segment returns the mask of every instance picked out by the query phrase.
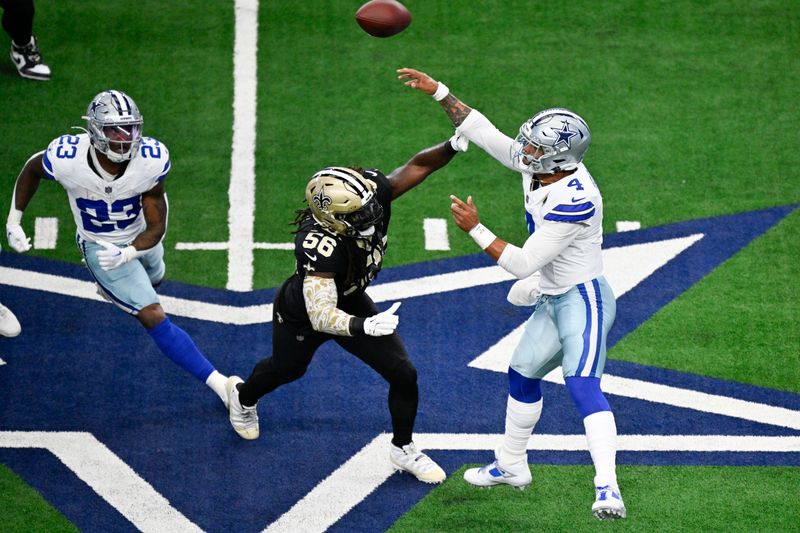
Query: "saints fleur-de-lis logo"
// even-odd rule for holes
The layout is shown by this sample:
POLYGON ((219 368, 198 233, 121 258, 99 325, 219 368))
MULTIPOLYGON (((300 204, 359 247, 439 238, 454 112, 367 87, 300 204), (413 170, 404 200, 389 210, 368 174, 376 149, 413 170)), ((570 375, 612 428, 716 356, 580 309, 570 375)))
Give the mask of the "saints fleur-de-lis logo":
POLYGON ((324 188, 320 188, 320 190, 312 198, 312 200, 317 208, 318 208, 322 211, 327 212, 328 206, 332 203, 332 199, 324 194, 324 188))

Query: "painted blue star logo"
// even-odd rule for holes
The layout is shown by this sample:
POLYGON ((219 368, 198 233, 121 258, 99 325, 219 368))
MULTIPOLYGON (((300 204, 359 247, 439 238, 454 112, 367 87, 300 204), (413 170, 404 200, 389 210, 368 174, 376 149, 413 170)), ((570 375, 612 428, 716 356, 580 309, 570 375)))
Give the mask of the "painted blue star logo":
POLYGON ((100 107, 104 106, 105 105, 101 102, 97 101, 93 101, 91 105, 91 113, 93 113, 100 107))
POLYGON ((556 128, 551 128, 558 136, 557 140, 554 142, 553 146, 556 147, 560 143, 566 144, 568 148, 571 148, 571 138, 579 134, 578 132, 569 130, 569 123, 566 121, 562 121, 563 126, 561 130, 557 130, 556 128))

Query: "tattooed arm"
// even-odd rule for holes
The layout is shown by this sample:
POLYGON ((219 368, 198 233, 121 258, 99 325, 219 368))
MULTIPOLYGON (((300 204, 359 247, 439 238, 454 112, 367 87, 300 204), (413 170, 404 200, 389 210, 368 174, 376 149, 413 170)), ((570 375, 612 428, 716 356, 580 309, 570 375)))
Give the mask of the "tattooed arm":
MULTIPOLYGON (((519 171, 514 165, 511 156, 512 139, 501 132, 481 113, 466 105, 451 93, 448 90, 446 95, 439 102, 456 128, 456 132, 480 147, 499 162, 508 168, 519 171)), ((443 92, 448 89, 425 73, 411 68, 402 68, 397 70, 399 79, 405 80, 405 85, 429 95, 434 95, 438 90, 443 92)))
MULTIPOLYGON (((399 79, 406 79, 405 85, 423 92, 430 95, 434 94, 439 86, 438 82, 425 73, 411 68, 403 68, 397 70, 399 79)), ((451 92, 439 102, 453 123, 456 127, 460 126, 472 109, 457 98, 451 92)))
POLYGON ((332 274, 320 273, 322 275, 307 275, 303 281, 303 293, 307 312, 313 329, 320 332, 343 336, 352 336, 358 333, 363 333, 364 319, 346 313, 337 307, 338 299, 335 281, 332 274))

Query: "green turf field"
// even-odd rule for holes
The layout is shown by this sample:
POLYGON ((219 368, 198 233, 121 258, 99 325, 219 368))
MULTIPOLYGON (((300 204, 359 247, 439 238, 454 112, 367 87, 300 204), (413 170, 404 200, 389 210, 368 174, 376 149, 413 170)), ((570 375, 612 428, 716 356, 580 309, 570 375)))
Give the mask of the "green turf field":
MULTIPOLYGON (((447 83, 454 94, 486 115, 508 135, 538 109, 561 105, 578 111, 592 127, 593 143, 585 161, 604 192, 606 233, 620 220, 635 220, 647 227, 800 202, 800 105, 800 3, 792 1, 578 1, 552 7, 538 2, 406 0, 415 22, 400 36, 383 40, 368 38, 352 18, 360 0, 261 1, 259 25, 255 241, 288 243, 291 220, 309 176, 322 166, 358 164, 392 171, 420 149, 449 138, 453 128, 439 106, 429 98, 402 86, 393 71, 400 66, 416 67, 447 83)), ((169 280, 217 288, 226 287, 226 251, 178 251, 175 243, 226 241, 233 111, 233 4, 226 1, 38 1, 34 30, 54 75, 50 83, 21 80, 8 59, 0 59, 0 199, 7 208, 15 177, 29 156, 76 125, 93 95, 106 88, 120 88, 135 98, 145 118, 145 134, 159 139, 171 149, 172 169, 167 185, 171 209, 165 248, 169 280)), ((800 215, 796 211, 616 345, 608 357, 792 392, 800 394, 800 215)), ((622 530, 717 530, 788 531, 800 524, 798 468, 620 467, 630 515, 622 530)), ((588 467, 536 466, 530 491, 471 491, 456 474, 395 525, 396 531, 582 531, 597 527, 586 511, 592 496, 588 467)), ((448 217, 449 194, 474 195, 484 222, 506 240, 521 244, 526 235, 520 203, 519 178, 474 147, 396 205, 387 267, 478 252, 473 242, 450 224, 450 252, 425 251, 422 219, 448 217)), ((70 526, 5 468, 0 468, 0 516, 15 531, 68 531, 70 526), (33 526, 29 516, 52 521, 33 526)), ((56 250, 31 250, 33 255, 78 263, 73 220, 61 187, 44 182, 22 222, 30 236, 36 216, 58 217, 60 229, 56 250)), ((253 283, 255 289, 274 287, 294 270, 291 251, 257 250, 253 283)))

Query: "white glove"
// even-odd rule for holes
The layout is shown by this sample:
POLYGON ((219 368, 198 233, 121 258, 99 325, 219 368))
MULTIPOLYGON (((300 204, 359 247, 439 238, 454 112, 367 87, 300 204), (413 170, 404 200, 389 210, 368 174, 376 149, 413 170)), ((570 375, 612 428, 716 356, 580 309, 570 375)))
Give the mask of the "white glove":
POLYGON ((507 295, 507 301, 516 306, 530 306, 534 305, 540 294, 539 285, 540 274, 537 272, 528 277, 517 281, 512 286, 507 295))
POLYGON ((365 319, 364 326, 364 330, 367 335, 374 336, 380 336, 389 335, 393 333, 397 327, 399 321, 399 317, 395 313, 401 304, 401 302, 395 302, 389 309, 365 319))
POLYGON ((21 225, 17 224, 7 224, 6 229, 8 242, 11 248, 20 253, 26 252, 31 249, 31 239, 27 237, 21 225))
POLYGON ((116 268, 132 260, 137 254, 137 250, 132 245, 122 249, 113 244, 98 238, 95 242, 106 249, 98 251, 96 255, 101 268, 106 271, 116 268))
POLYGON ((454 134, 449 140, 451 147, 455 150, 461 152, 466 152, 469 145, 469 141, 466 136, 465 136, 457 131, 454 134))

